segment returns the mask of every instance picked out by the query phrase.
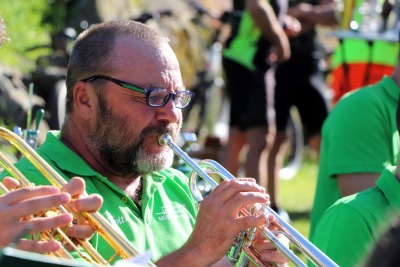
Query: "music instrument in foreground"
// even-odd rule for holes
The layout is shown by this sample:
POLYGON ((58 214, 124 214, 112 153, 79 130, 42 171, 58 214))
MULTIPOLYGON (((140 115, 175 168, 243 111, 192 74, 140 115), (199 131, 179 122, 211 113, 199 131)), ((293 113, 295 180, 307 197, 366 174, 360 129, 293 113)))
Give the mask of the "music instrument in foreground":
MULTIPOLYGON (((111 224, 98 212, 82 212, 81 214, 88 222, 91 227, 115 250, 116 255, 107 261, 95 250, 93 248, 89 242, 85 241, 81 243, 87 253, 92 257, 94 262, 102 266, 107 265, 118 255, 123 259, 127 259, 139 255, 137 251, 127 239, 119 234, 111 224)), ((59 174, 44 160, 38 155, 36 151, 29 146, 23 139, 11 131, 3 127, 0 127, 0 136, 11 144, 27 158, 42 174, 51 184, 60 188, 67 184, 67 181, 59 174)), ((18 179, 23 186, 33 186, 9 161, 8 162, 6 157, 0 156, 0 164, 11 174, 17 176, 13 178, 18 179)), ((155 266, 155 265, 149 262, 149 266, 155 266)), ((4 154, 0 152, 1 156, 4 154)), ((2 190, 5 190, 3 186, 2 190)))
MULTIPOLYGON (((284 244, 274 235, 279 233, 284 235, 311 261, 317 266, 322 266, 337 267, 338 265, 328 257, 288 223, 279 217, 279 215, 267 205, 261 205, 262 207, 256 206, 241 210, 239 215, 244 216, 252 214, 263 214, 268 222, 268 214, 273 214, 276 219, 270 223, 279 231, 272 231, 268 229, 268 225, 244 230, 237 236, 233 245, 228 254, 228 258, 235 263, 236 266, 246 266, 249 260, 258 266, 265 266, 259 257, 257 252, 252 248, 251 244, 254 238, 255 231, 258 231, 262 236, 268 240, 282 253, 297 266, 307 266, 284 244)), ((183 151, 176 145, 167 133, 159 139, 159 143, 170 147, 176 155, 189 165, 193 170, 189 181, 192 193, 199 202, 203 199, 197 188, 195 179, 197 175, 204 179, 214 188, 219 185, 213 178, 209 176, 207 170, 217 174, 224 180, 232 180, 236 178, 218 163, 212 160, 202 160, 196 163, 183 151)))

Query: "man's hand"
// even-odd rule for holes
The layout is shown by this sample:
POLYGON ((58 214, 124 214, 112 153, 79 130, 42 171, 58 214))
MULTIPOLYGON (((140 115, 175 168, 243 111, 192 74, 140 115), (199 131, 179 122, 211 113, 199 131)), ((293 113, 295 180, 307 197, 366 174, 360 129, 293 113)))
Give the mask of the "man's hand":
POLYGON ((202 201, 196 223, 192 234, 185 246, 186 249, 193 249, 198 254, 198 258, 210 261, 203 263, 208 265, 218 261, 227 253, 235 237, 241 230, 257 226, 264 225, 266 221, 263 215, 239 216, 239 211, 249 205, 268 202, 269 197, 265 192, 264 188, 256 184, 254 179, 248 178, 239 178, 231 181, 223 181, 202 201))
POLYGON ((287 15, 284 18, 284 30, 286 34, 289 38, 292 37, 298 36, 302 29, 302 27, 299 21, 295 18, 291 16, 287 15))
MULTIPOLYGON (((48 209, 69 203, 71 199, 70 193, 61 193, 57 187, 51 186, 37 186, 35 187, 27 187, 15 190, 0 196, 0 229, 5 229, 0 236, 0 246, 6 246, 13 242, 17 243, 17 248, 23 250, 40 253, 51 252, 57 251, 62 246, 58 241, 38 241, 19 238, 21 234, 34 234, 45 230, 68 225, 73 219, 71 214, 62 214, 51 217, 38 217, 34 218, 33 215, 42 211, 48 209)), ((10 177, 5 177, 2 183, 10 190, 17 187, 19 185, 18 181, 10 177)))
MULTIPOLYGON (((265 238, 257 231, 255 238, 252 244, 254 249, 258 252, 261 260, 266 263, 266 262, 275 263, 280 265, 288 263, 289 259, 276 248, 275 245, 265 238)), ((277 234, 277 239, 283 244, 287 247, 289 247, 289 239, 281 234, 277 234)), ((278 231, 271 223, 268 228, 271 231, 278 231)), ((272 218, 271 222, 274 219, 272 218)))
POLYGON ((246 8, 249 12, 253 19, 255 24, 259 29, 263 37, 269 41, 272 45, 271 51, 266 60, 271 62, 282 63, 288 60, 291 54, 289 41, 274 12, 272 8, 268 2, 263 0, 246 0, 245 2, 246 8))
MULTIPOLYGON (((94 231, 78 213, 96 211, 101 207, 102 201, 102 197, 96 194, 88 195, 85 192, 85 181, 81 178, 72 178, 61 190, 53 186, 40 186, 20 188, 0 196, 0 227, 7 230, 0 237, 0 246, 6 246, 13 242, 17 242, 17 248, 23 250, 40 253, 53 252, 61 248, 61 244, 56 241, 45 241, 29 240, 18 237, 22 234, 33 234, 37 233, 58 227, 62 229, 67 225, 73 225, 67 230, 67 235, 73 238, 80 239, 88 239, 93 235, 94 231), (68 207, 73 212, 77 212, 74 216, 70 213, 60 213, 51 217, 35 217, 35 215, 43 211, 55 208, 57 209, 61 205, 68 207), (73 220, 74 217, 78 218, 73 220)), ((10 190, 19 186, 19 182, 11 177, 5 177, 2 183, 10 190)))
POLYGON ((62 188, 61 192, 66 192, 70 194, 72 198, 71 202, 69 206, 70 211, 74 214, 74 222, 73 226, 68 229, 67 234, 69 236, 78 239, 89 239, 94 235, 94 230, 88 223, 80 214, 82 212, 94 212, 99 210, 103 202, 101 195, 95 194, 87 195, 85 188, 86 187, 85 182, 82 178, 78 177, 74 177, 62 188))

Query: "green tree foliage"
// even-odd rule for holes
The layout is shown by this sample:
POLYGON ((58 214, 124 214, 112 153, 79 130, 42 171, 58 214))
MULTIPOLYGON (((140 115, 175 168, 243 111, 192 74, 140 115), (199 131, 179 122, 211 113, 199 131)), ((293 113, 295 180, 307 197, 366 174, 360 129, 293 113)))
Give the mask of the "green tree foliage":
POLYGON ((1 64, 17 68, 22 71, 27 71, 34 66, 34 60, 41 53, 47 52, 43 51, 26 52, 29 48, 49 43, 50 42, 49 29, 50 27, 42 24, 43 19, 43 15, 49 4, 47 0, 37 0, 33 1, 19 0, 2 0, 0 3, 0 14, 4 19, 6 24, 7 34, 9 41, 4 44, 0 51, 1 64))
POLYGON ((91 23, 97 23, 102 19, 108 19, 119 16, 114 16, 108 13, 106 18, 100 18, 98 7, 118 13, 130 11, 125 7, 137 7, 136 10, 140 8, 142 0, 124 0, 123 6, 120 0, 94 0, 90 1, 72 0, 0 0, 0 16, 4 18, 6 24, 9 41, 4 44, 0 51, 1 65, 6 65, 27 72, 35 67, 35 60, 37 57, 51 53, 49 49, 39 49, 29 50, 32 48, 51 44, 51 35, 63 30, 66 26, 73 27, 78 33, 82 30, 79 26, 79 20, 87 20, 91 23))

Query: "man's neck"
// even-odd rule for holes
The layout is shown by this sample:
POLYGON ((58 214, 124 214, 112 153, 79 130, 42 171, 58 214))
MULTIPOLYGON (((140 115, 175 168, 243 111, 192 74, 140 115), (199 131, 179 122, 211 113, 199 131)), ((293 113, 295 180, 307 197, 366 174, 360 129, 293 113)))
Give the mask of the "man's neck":
POLYGON ((127 179, 126 177, 122 177, 110 176, 112 177, 107 177, 109 181, 110 181, 120 188, 123 192, 131 198, 133 202, 137 205, 140 210, 141 207, 142 197, 143 179, 140 177, 135 178, 131 179, 127 179))
POLYGON ((90 167, 105 177, 111 182, 117 186, 134 201, 137 206, 140 207, 141 201, 142 180, 140 176, 122 176, 117 174, 111 170, 108 166, 107 162, 101 162, 100 157, 97 153, 90 145, 89 140, 85 140, 85 135, 80 132, 78 127, 74 127, 75 125, 68 124, 68 126, 63 128, 61 135, 61 141, 73 151, 85 160, 90 167))
POLYGON ((107 178, 116 175, 116 174, 112 172, 108 166, 107 162, 102 162, 98 151, 97 151, 90 145, 91 143, 86 137, 86 136, 80 129, 73 124, 69 123, 61 130, 61 141, 79 156, 94 170, 107 178))

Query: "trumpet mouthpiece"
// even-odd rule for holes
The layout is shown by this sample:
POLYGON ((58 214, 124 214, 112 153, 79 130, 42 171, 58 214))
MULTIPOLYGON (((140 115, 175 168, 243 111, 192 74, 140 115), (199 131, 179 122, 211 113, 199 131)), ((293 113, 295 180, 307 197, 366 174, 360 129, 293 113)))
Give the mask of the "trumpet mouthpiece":
POLYGON ((166 133, 167 134, 162 134, 164 135, 160 136, 159 140, 158 140, 160 145, 168 145, 168 143, 172 142, 172 139, 170 135, 166 133))

